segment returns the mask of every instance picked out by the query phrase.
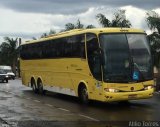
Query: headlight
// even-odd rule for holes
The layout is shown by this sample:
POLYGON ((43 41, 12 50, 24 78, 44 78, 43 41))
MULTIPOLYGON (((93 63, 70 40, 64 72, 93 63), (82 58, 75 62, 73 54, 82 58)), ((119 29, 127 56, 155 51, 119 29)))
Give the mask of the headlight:
POLYGON ((152 86, 145 86, 144 89, 147 90, 152 89, 154 87, 152 86))
POLYGON ((107 92, 119 92, 119 90, 111 88, 105 88, 103 89, 107 92))
POLYGON ((8 78, 8 75, 6 75, 6 78, 8 78))

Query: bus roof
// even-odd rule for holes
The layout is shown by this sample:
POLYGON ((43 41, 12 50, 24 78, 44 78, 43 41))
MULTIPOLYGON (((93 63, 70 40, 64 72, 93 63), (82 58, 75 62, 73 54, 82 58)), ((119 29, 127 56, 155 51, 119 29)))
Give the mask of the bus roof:
POLYGON ((23 45, 33 43, 40 42, 53 39, 64 37, 75 35, 79 34, 88 33, 93 33, 97 34, 102 33, 124 33, 122 32, 127 33, 144 33, 146 32, 140 29, 128 28, 114 28, 108 27, 110 28, 101 28, 85 29, 76 29, 68 31, 62 32, 55 34, 49 35, 43 38, 37 39, 39 40, 35 40, 25 41, 27 42, 21 45, 23 45))

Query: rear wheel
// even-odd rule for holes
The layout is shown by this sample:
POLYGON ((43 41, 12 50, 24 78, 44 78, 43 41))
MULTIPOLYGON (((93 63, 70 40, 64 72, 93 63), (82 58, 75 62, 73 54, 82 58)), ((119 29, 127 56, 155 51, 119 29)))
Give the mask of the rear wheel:
POLYGON ((40 79, 37 81, 38 89, 38 93, 42 95, 46 94, 45 93, 45 90, 43 88, 43 84, 41 80, 40 79))
POLYGON ((79 95, 80 101, 84 104, 88 104, 89 101, 88 96, 88 92, 86 86, 82 86, 81 88, 80 86, 79 95))
POLYGON ((35 80, 33 78, 31 81, 31 86, 34 93, 37 93, 38 91, 37 87, 36 86, 35 80))

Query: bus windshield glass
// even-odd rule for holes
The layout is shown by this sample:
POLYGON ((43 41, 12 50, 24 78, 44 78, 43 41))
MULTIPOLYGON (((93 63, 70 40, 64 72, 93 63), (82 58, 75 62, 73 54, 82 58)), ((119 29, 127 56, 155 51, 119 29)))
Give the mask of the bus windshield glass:
POLYGON ((147 39, 145 34, 101 34, 100 37, 100 43, 102 48, 103 54, 104 63, 103 68, 103 76, 104 81, 109 82, 119 83, 128 82, 133 82, 145 81, 151 79, 152 79, 152 67, 151 54, 149 48, 147 39))

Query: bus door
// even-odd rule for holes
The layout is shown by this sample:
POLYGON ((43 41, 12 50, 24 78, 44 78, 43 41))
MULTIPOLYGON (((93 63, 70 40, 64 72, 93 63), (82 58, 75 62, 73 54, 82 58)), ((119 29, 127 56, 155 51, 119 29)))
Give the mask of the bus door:
POLYGON ((87 53, 88 63, 90 70, 91 76, 92 76, 90 85, 93 85, 90 87, 95 96, 98 97, 100 95, 102 95, 103 88, 102 87, 102 76, 101 65, 99 45, 98 40, 96 35, 94 34, 88 33, 90 34, 86 34, 86 39, 87 53))

